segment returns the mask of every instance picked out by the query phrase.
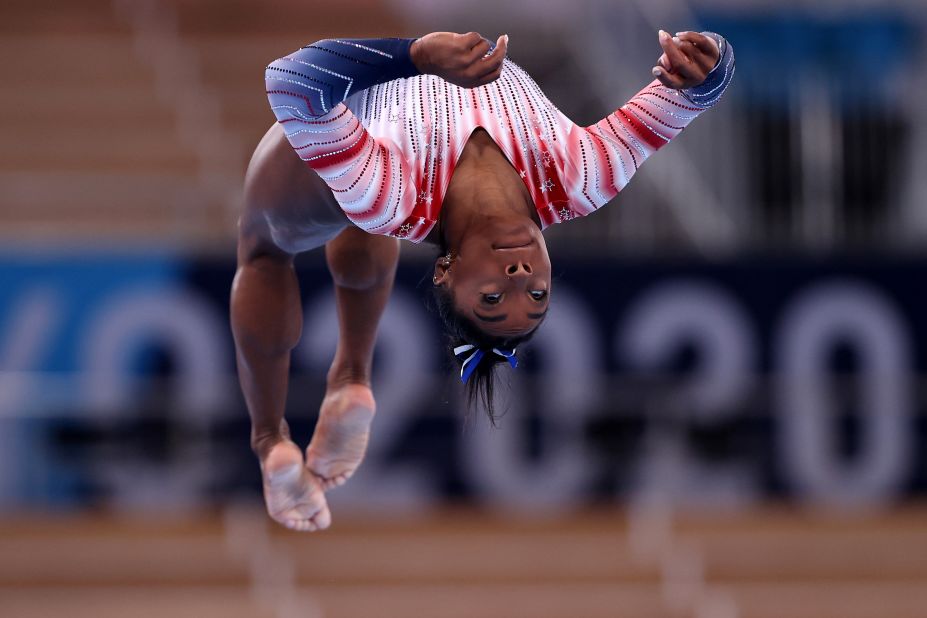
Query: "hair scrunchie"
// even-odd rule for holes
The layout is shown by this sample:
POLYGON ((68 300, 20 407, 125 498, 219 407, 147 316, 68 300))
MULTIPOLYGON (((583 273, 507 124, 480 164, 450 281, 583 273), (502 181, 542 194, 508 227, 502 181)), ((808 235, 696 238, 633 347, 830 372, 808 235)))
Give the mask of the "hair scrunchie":
MULTIPOLYGON (((473 351, 464 361, 461 367, 460 378, 463 383, 467 383, 473 372, 484 356, 484 350, 477 347, 471 344, 464 344, 454 348, 454 352, 455 356, 460 356, 469 352, 473 351)), ((506 350, 494 347, 490 350, 495 354, 506 359, 513 369, 517 367, 517 359, 515 355, 516 349, 506 350)))

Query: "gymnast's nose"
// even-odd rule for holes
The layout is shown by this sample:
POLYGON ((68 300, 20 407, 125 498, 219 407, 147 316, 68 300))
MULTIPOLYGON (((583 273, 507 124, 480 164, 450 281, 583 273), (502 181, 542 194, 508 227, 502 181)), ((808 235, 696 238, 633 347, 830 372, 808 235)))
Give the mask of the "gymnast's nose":
POLYGON ((506 274, 511 277, 526 277, 532 274, 532 269, 530 263, 522 261, 516 262, 506 266, 506 274))

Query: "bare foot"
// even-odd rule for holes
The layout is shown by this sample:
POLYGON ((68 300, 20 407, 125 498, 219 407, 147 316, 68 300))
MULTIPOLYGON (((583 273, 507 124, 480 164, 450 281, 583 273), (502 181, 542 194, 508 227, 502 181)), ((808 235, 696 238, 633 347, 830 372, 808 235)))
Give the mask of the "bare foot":
POLYGON ((352 475, 362 461, 367 447, 370 427, 375 411, 375 403, 370 387, 358 384, 349 384, 327 392, 320 409, 320 416, 306 454, 306 465, 319 479, 325 490, 341 485, 352 475))
POLYGON ((305 531, 321 530, 329 527, 332 518, 320 483, 306 468, 300 448, 294 443, 286 439, 273 446, 262 464, 263 483, 265 500, 268 512, 272 518, 292 530, 305 531))

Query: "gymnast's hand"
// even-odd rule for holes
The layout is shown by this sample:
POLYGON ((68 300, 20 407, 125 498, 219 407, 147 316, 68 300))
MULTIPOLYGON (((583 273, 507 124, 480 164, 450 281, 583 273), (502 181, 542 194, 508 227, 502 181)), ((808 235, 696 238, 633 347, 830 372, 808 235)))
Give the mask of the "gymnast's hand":
POLYGON ((500 36, 490 54, 491 43, 475 32, 460 34, 448 32, 435 32, 416 40, 410 50, 412 61, 421 73, 436 75, 453 84, 467 88, 471 88, 487 84, 495 80, 500 76, 507 50, 508 35, 500 36))
POLYGON ((720 56, 720 51, 715 40, 696 32, 679 32, 674 38, 662 29, 659 33, 659 42, 664 51, 652 73, 664 86, 675 89, 683 89, 695 87, 703 83, 707 76, 716 65, 720 56))

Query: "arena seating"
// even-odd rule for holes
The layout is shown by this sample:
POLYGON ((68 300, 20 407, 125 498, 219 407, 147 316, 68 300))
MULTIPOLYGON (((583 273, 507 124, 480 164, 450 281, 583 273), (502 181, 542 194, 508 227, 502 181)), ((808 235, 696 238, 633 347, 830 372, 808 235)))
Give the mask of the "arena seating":
POLYGON ((274 59, 321 38, 331 37, 336 32, 345 37, 412 36, 386 3, 379 0, 366 0, 325 4, 324 25, 319 21, 317 3, 280 0, 257 3, 230 3, 219 0, 168 0, 165 4, 166 10, 176 16, 177 27, 183 41, 196 51, 204 83, 216 93, 222 105, 222 125, 227 130, 234 133, 248 155, 274 119, 268 107, 263 85, 264 67, 274 59))
MULTIPOLYGON (((45 240, 67 243, 144 241, 170 244, 194 239, 198 248, 225 247, 232 243, 241 180, 249 154, 271 122, 262 85, 263 68, 268 61, 324 34, 314 28, 311 3, 264 2, 246 3, 173 1, 148 3, 158 14, 159 36, 168 42, 143 50, 132 14, 146 4, 91 0, 57 3, 46 0, 11 0, 0 7, 0 55, 10 60, 0 70, 0 229, 7 242, 45 240), (158 84, 157 62, 167 74, 190 68, 194 84, 184 84, 210 95, 216 122, 193 131, 182 127, 175 84, 158 84), (212 160, 200 147, 205 142, 219 142, 212 150, 226 156, 212 160), (219 169, 218 179, 203 173, 210 165, 219 169)), ((402 30, 377 1, 332 6, 330 19, 343 24, 345 34, 374 35, 402 30)))
POLYGON ((136 55, 131 30, 115 16, 111 2, 104 0, 80 0, 63 4, 41 0, 11 0, 0 7, 0 55, 8 60, 0 70, 0 131, 5 136, 0 142, 0 226, 7 242, 43 238, 78 241, 111 233, 150 237, 171 232, 196 199, 196 160, 190 147, 178 136, 173 110, 157 96, 153 73, 136 55))

